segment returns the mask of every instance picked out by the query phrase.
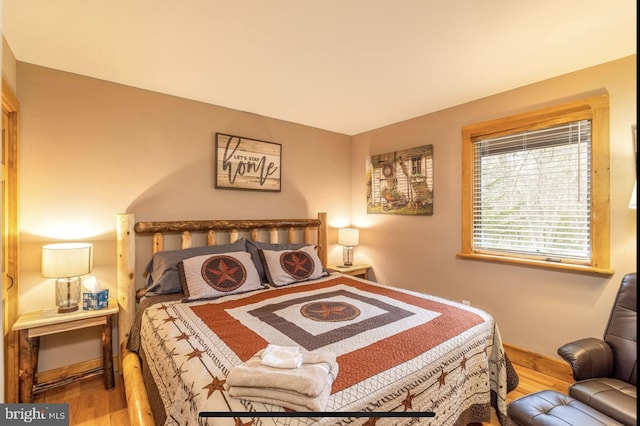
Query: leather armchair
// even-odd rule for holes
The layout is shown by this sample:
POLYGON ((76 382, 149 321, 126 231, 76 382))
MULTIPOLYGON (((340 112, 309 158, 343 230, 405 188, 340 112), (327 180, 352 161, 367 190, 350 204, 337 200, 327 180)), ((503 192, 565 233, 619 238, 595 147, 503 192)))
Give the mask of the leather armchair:
POLYGON ((570 396, 625 425, 637 425, 636 393, 637 379, 637 309, 636 272, 623 277, 603 338, 586 338, 565 344, 558 349, 558 354, 570 364, 576 382, 571 385, 569 391, 570 396))

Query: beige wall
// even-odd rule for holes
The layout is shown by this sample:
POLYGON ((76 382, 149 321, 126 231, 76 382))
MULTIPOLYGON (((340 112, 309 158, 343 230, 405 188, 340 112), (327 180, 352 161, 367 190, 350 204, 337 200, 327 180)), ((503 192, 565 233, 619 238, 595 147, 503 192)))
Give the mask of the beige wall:
POLYGON ((5 38, 2 35, 2 76, 5 81, 14 92, 15 94, 16 88, 16 59, 5 38))
MULTIPOLYGON (((53 306, 53 282, 40 276, 41 245, 45 243, 65 239, 89 241, 95 246, 94 275, 114 295, 116 290, 115 215, 121 212, 133 212, 139 220, 315 217, 318 211, 327 211, 332 226, 346 226, 350 221, 351 137, 344 135, 160 94, 18 62, 17 94, 21 104, 21 168, 20 175, 21 281, 20 311, 53 306), (282 189, 281 193, 214 189, 213 180, 213 145, 215 132, 228 133, 282 144, 282 189)), ((82 339, 95 331, 72 333, 63 347, 56 338, 42 339, 41 370, 45 370, 70 361, 69 357, 83 358, 82 339)), ((99 340, 94 346, 95 358, 99 358, 99 340)), ((330 255, 340 257, 339 249, 335 246, 330 255)))
POLYGON ((636 123, 636 55, 630 57, 545 81, 358 135, 353 138, 352 164, 353 224, 364 228, 361 233, 361 246, 356 247, 356 258, 373 263, 379 281, 409 288, 460 301, 464 299, 492 314, 497 320, 504 342, 554 357, 558 346, 574 338, 602 335, 620 279, 626 273, 636 271, 636 211, 628 208, 635 174, 631 125, 636 123), (611 153, 611 265, 617 272, 610 278, 459 259, 455 257, 461 246, 461 130, 463 126, 538 108, 606 90, 610 95, 611 153), (430 217, 408 217, 366 214, 365 195, 365 157, 424 144, 434 144, 434 215, 430 217))

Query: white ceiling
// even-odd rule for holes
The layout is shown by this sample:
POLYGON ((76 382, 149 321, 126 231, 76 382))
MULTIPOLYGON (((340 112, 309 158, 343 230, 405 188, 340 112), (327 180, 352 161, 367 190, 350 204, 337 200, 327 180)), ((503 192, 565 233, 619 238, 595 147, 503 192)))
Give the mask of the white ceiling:
POLYGON ((194 0, 3 0, 2 31, 16 58, 20 61, 343 133, 352 135, 636 53, 636 0, 194 0))

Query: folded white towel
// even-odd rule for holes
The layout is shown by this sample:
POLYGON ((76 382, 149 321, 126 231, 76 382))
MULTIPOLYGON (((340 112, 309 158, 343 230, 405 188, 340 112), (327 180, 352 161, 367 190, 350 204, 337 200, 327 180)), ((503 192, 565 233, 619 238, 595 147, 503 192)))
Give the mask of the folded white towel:
POLYGON ((229 388, 229 395, 236 398, 265 403, 276 405, 300 412, 303 411, 325 411, 331 392, 332 381, 328 379, 325 386, 319 394, 315 397, 310 397, 297 392, 273 388, 263 388, 234 386, 229 388))
POLYGON ((300 367, 288 369, 270 367, 261 363, 262 350, 246 362, 231 369, 227 377, 226 383, 231 387, 242 387, 279 389, 298 393, 313 398, 317 397, 325 388, 328 380, 332 384, 338 373, 338 367, 335 354, 328 352, 301 352, 303 361, 300 367))
POLYGON ((269 344, 265 350, 261 353, 261 364, 276 368, 282 368, 291 369, 301 367, 303 360, 303 358, 299 348, 290 346, 281 346, 269 344))

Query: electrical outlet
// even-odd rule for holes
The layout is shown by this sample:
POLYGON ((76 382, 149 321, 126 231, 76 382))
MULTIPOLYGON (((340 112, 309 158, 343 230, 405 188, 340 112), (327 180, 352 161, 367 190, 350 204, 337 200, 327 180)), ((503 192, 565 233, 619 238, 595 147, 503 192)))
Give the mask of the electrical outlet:
POLYGON ((462 303, 465 305, 469 306, 471 305, 470 301, 466 300, 462 300, 462 303))

